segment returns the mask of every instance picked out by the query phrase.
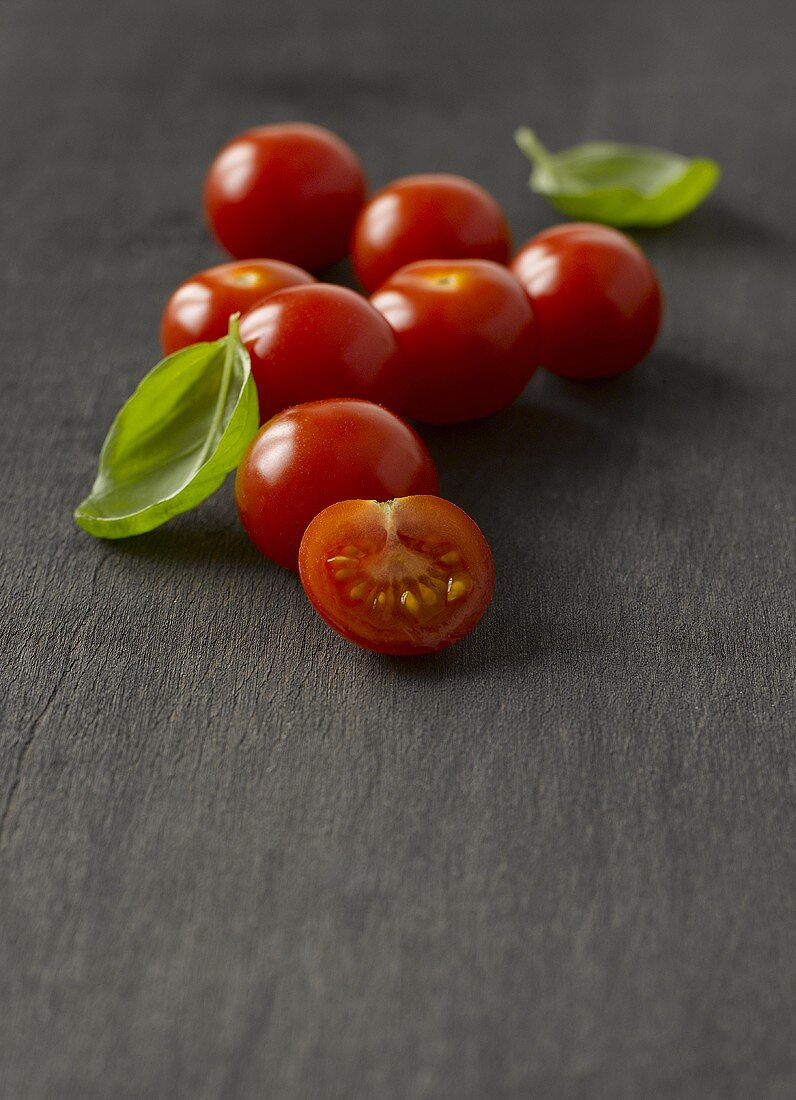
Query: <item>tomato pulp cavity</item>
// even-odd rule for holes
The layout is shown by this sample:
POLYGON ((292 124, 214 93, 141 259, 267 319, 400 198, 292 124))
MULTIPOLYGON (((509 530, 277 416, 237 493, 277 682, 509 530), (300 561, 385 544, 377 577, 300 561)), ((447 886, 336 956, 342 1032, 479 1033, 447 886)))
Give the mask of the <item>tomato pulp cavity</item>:
POLYGON ((491 599, 494 581, 492 554, 480 530, 465 512, 440 497, 420 495, 379 502, 372 500, 350 500, 334 504, 315 517, 304 534, 299 553, 299 570, 306 593, 320 615, 334 630, 360 646, 386 654, 403 655, 430 653, 446 647, 470 632, 483 615, 491 599))
POLYGON ((507 264, 510 255, 511 235, 505 216, 495 199, 478 184, 459 176, 443 174, 426 174, 401 178, 378 191, 362 210, 357 220, 351 240, 352 263, 359 281, 369 292, 375 290, 397 269, 416 260, 437 259, 481 258, 507 264))
POLYGON ((238 467, 235 485, 236 506, 244 529, 261 552, 286 567, 296 569, 299 544, 309 522, 323 509, 340 500, 362 497, 384 500, 411 494, 435 494, 438 490, 438 476, 430 454, 416 432, 395 414, 370 402, 358 400, 326 400, 297 405, 272 418, 256 435, 238 467))
POLYGON ((290 405, 331 397, 360 397, 401 410, 405 385, 395 335, 384 317, 363 298, 349 289, 328 284, 317 284, 287 289, 270 296, 243 316, 240 323, 240 334, 250 353, 253 376, 258 388, 261 422, 290 405))
POLYGON ((403 410, 408 417, 431 423, 451 423, 490 415, 510 404, 519 396, 533 373, 537 362, 537 338, 532 308, 522 287, 506 267, 486 260, 428 261, 410 264, 397 271, 371 298, 372 305, 384 315, 396 334, 404 372, 406 391, 403 410))
POLYGON ((321 127, 301 123, 260 126, 239 134, 218 153, 207 174, 204 187, 204 203, 207 220, 218 242, 235 257, 272 256, 311 270, 320 270, 345 256, 352 227, 366 194, 366 183, 361 163, 351 148, 336 135, 321 127))
POLYGON ((247 261, 217 265, 194 275, 179 286, 170 296, 163 313, 161 323, 161 342, 165 355, 196 342, 217 340, 227 334, 230 314, 244 312, 269 294, 288 287, 316 282, 311 274, 293 265, 274 260, 254 259, 247 261))
POLYGON ((577 381, 605 378, 623 373, 638 363, 652 348, 659 329, 663 307, 661 290, 655 270, 635 243, 617 229, 589 223, 575 223, 550 228, 530 240, 520 250, 510 266, 531 299, 539 330, 541 364, 554 373, 577 381))

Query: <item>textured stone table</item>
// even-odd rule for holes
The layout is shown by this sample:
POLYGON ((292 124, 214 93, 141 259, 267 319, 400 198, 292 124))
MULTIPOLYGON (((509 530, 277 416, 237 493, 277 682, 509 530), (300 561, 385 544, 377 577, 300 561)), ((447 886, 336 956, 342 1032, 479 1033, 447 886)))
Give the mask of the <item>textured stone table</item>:
POLYGON ((793 6, 782 2, 452 3, 117 0, 5 0, 0 9, 0 316, 3 426, 0 624, 0 1096, 5 1100, 272 1098, 547 1100, 789 1100, 796 1095, 796 821, 793 683, 794 110, 793 6), (374 185, 415 170, 450 170, 477 178, 504 203, 519 242, 558 218, 525 188, 528 167, 511 142, 515 125, 532 124, 553 147, 605 136, 716 156, 726 173, 714 200, 674 228, 639 236, 661 273, 669 308, 658 350, 630 377, 584 389, 539 372, 516 407, 482 425, 426 433, 449 496, 470 511, 491 539, 499 578, 493 607, 476 633, 439 659, 386 661, 345 646, 311 615, 295 579, 257 556, 236 524, 230 484, 198 511, 130 544, 99 544, 73 528, 70 510, 91 483, 100 442, 117 407, 156 358, 161 303, 182 277, 221 258, 202 228, 198 200, 204 168, 223 140, 251 123, 308 118, 342 132, 362 154, 374 185))

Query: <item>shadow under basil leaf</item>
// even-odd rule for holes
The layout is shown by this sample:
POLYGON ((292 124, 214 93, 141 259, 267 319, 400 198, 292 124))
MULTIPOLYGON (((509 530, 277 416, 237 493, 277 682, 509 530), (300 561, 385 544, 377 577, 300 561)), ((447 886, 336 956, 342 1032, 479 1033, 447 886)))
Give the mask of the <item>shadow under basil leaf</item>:
POLYGON ((628 230, 629 234, 645 249, 650 245, 665 242, 667 246, 679 246, 710 251, 744 248, 765 248, 768 253, 783 254, 792 250, 795 243, 786 227, 772 225, 754 216, 727 205, 720 200, 709 199, 705 204, 675 223, 658 228, 641 228, 628 230))
POLYGON ((106 546, 125 556, 150 559, 154 561, 187 564, 209 562, 237 566, 242 565, 275 570, 279 568, 258 552, 238 523, 220 528, 210 520, 202 520, 201 507, 194 513, 177 517, 158 529, 129 539, 108 541, 106 546))

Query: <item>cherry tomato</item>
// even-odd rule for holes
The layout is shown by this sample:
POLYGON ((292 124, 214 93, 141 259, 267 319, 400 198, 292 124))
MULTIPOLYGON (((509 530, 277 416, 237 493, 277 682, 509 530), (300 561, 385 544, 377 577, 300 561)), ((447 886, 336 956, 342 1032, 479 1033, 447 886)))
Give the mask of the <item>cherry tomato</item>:
POLYGON ((537 362, 537 337, 532 308, 522 287, 504 266, 485 260, 427 261, 407 265, 394 274, 370 300, 395 330, 408 388, 402 409, 408 417, 430 423, 449 423, 487 416, 505 407, 519 396, 533 373, 537 362))
POLYGON ((407 177, 398 180, 378 191, 360 213, 353 232, 351 248, 353 265, 359 281, 369 292, 375 290, 397 269, 416 260, 429 259, 483 258, 502 263, 508 263, 511 246, 510 230, 499 205, 487 191, 472 181, 455 175, 428 174, 407 177))
POLYGON ((495 579, 491 552, 479 528, 466 513, 448 501, 435 496, 417 495, 387 501, 349 500, 331 505, 311 521, 300 544, 299 565, 301 580, 310 601, 329 626, 349 640, 365 648, 386 654, 405 655, 435 652, 460 639, 475 627, 490 603, 495 579))
POLYGON ((239 134, 220 151, 209 168, 204 187, 204 203, 207 220, 218 242, 235 257, 272 256, 314 271, 332 264, 346 255, 351 228, 366 196, 366 183, 362 167, 352 149, 336 135, 318 126, 300 123, 260 126, 239 134))
POLYGON ((245 311, 271 293, 291 286, 314 283, 313 276, 297 267, 277 260, 253 260, 216 265, 194 275, 183 283, 172 293, 163 312, 161 324, 161 342, 165 355, 196 342, 217 340, 227 334, 230 314, 245 311))
POLYGON ((270 420, 253 439, 238 468, 235 485, 236 506, 244 529, 261 552, 284 566, 296 570, 298 549, 304 530, 317 513, 336 501, 357 497, 387 499, 413 493, 435 494, 438 490, 438 475, 428 450, 413 429, 393 413, 367 401, 342 399, 312 402, 290 408, 270 420))
POLYGON ((240 334, 250 353, 253 378, 258 386, 261 421, 290 405, 330 397, 362 397, 398 410, 402 404, 405 382, 395 337, 384 317, 363 298, 347 288, 319 283, 277 292, 241 317, 240 334))
POLYGON ((629 370, 647 354, 656 340, 662 313, 662 294, 655 270, 635 243, 616 229, 589 223, 575 223, 550 228, 525 243, 510 266, 531 299, 540 334, 540 362, 553 373, 572 379, 587 380, 614 376, 629 370))

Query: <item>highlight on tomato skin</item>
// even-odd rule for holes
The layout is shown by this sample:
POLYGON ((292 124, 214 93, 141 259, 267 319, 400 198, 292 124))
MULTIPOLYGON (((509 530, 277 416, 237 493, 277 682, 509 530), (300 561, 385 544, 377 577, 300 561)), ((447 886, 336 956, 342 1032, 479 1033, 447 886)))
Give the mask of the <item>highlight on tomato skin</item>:
POLYGON ((332 131, 310 123, 281 123, 256 127, 237 135, 218 152, 206 175, 203 196, 206 220, 219 244, 236 258, 271 256, 313 271, 321 270, 346 256, 351 229, 366 196, 367 188, 363 166, 351 147, 332 131))
POLYGON ((402 411, 412 419, 428 423, 454 423, 489 416, 508 406, 521 394, 537 367, 539 342, 534 313, 524 288, 506 267, 489 260, 469 259, 461 260, 425 260, 406 265, 393 274, 369 300, 383 314, 395 332, 405 373, 406 394, 402 411))
POLYGON ((490 604, 495 583, 491 551, 479 527, 461 508, 438 496, 414 495, 383 502, 361 499, 338 502, 318 514, 306 528, 299 551, 299 572, 305 592, 321 618, 341 636, 363 648, 388 655, 414 655, 438 652, 472 632, 490 604))
POLYGON ((294 265, 271 259, 253 259, 217 265, 196 273, 177 287, 169 297, 162 315, 160 333, 164 354, 168 355, 190 344, 220 339, 227 334, 230 314, 245 312, 271 294, 288 287, 315 283, 315 278, 306 271, 294 265))
POLYGON ((663 296, 655 269, 635 242, 617 229, 594 223, 568 223, 547 229, 524 244, 513 260, 510 268, 529 295, 537 322, 540 341, 540 363, 551 372, 565 378, 582 381, 610 378, 632 369, 651 351, 657 337, 663 312, 663 296))
POLYGON ((236 508, 244 530, 261 553, 287 568, 296 570, 299 546, 306 527, 319 512, 336 502, 357 497, 386 499, 413 494, 437 494, 440 485, 431 454, 413 428, 394 413, 371 402, 353 399, 331 399, 296 405, 271 418, 254 437, 239 465, 235 481, 236 508))
POLYGON ((262 422, 291 405, 328 398, 359 398, 376 402, 401 413, 405 388, 404 372, 395 335, 388 322, 364 297, 345 287, 318 282, 311 285, 291 287, 268 296, 240 318, 240 336, 250 354, 252 375, 258 390, 262 422))
POLYGON ((356 277, 368 293, 373 292, 397 269, 418 260, 480 258, 507 265, 511 250, 511 232, 504 214, 494 197, 480 185, 464 177, 441 173, 411 175, 394 181, 376 192, 359 213, 351 238, 351 258, 356 277))

